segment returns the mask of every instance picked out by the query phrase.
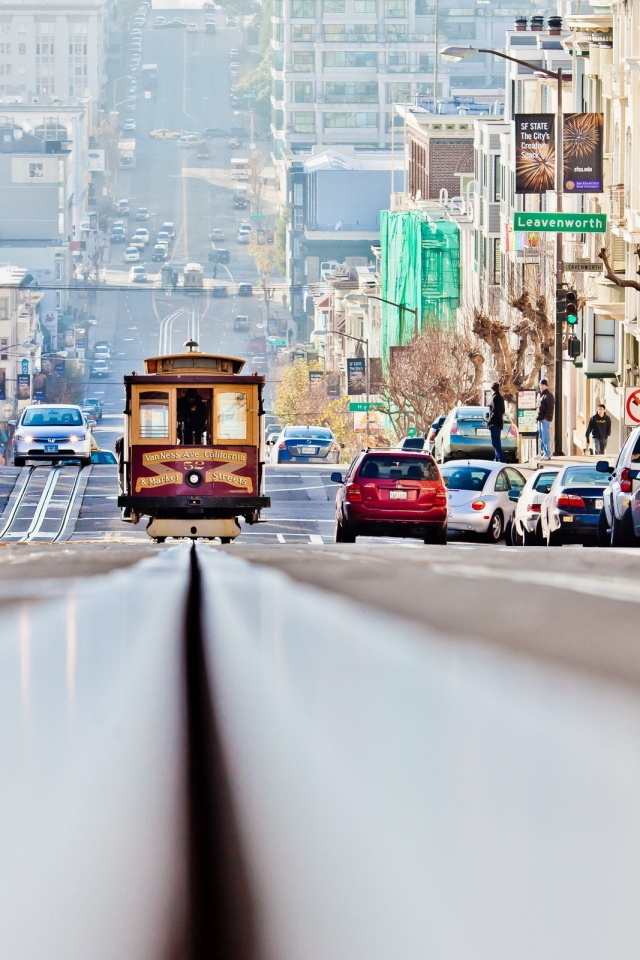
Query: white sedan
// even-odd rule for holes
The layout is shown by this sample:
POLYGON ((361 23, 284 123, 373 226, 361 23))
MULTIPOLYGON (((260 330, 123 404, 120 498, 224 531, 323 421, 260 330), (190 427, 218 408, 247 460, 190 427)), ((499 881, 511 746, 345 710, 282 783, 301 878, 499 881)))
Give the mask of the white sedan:
POLYGON ((511 531, 511 542, 514 546, 527 545, 542 545, 542 539, 540 526, 541 506, 543 499, 549 492, 558 472, 558 468, 543 467, 528 478, 519 496, 511 495, 516 502, 511 531))
POLYGON ((26 460, 44 460, 54 462, 67 459, 78 459, 83 466, 90 464, 91 450, 91 438, 85 419, 79 406, 63 404, 53 405, 41 404, 25 407, 20 416, 14 434, 14 465, 20 467, 25 465, 26 460))
POLYGON ((134 245, 130 245, 125 249, 124 256, 124 262, 139 262, 140 258, 140 253, 138 247, 134 245))
POLYGON ((516 505, 510 498, 511 491, 521 491, 525 484, 525 478, 516 468, 501 463, 478 459, 449 461, 440 468, 444 483, 448 490, 448 530, 478 534, 491 543, 498 543, 510 526, 516 505))

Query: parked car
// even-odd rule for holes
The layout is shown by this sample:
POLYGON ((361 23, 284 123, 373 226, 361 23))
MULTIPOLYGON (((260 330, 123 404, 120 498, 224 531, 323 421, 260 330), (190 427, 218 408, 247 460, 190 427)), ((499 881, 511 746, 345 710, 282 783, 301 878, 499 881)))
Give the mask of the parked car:
POLYGON ((104 359, 93 360, 90 369, 90 378, 94 379, 98 379, 106 377, 109 375, 110 370, 108 361, 104 359))
POLYGON ((548 494, 544 497, 541 507, 541 532, 543 540, 547 546, 557 546, 569 542, 596 543, 598 536, 598 524, 603 506, 604 492, 608 484, 608 478, 597 469, 597 465, 570 463, 560 468, 548 494))
POLYGON ((436 418, 431 425, 427 434, 426 450, 430 453, 434 453, 434 447, 436 438, 441 429, 443 424, 446 419, 446 413, 436 418))
POLYGON ((136 132, 136 120, 133 118, 126 118, 123 122, 122 128, 124 132, 136 132))
POLYGON ((238 284, 238 288, 237 295, 240 297, 253 297, 253 287, 251 283, 245 282, 241 282, 238 284))
POLYGON ((516 505, 509 497, 511 491, 521 491, 525 484, 525 478, 516 468, 495 462, 491 463, 481 459, 469 459, 447 463, 441 467, 442 478, 448 491, 448 530, 477 534, 492 543, 500 542, 505 532, 510 535, 510 526, 516 505))
POLYGON ((511 543, 515 546, 528 545, 542 545, 543 541, 540 526, 541 507, 543 499, 549 492, 558 472, 558 468, 546 466, 538 470, 528 478, 522 491, 513 491, 509 496, 516 504, 511 530, 511 543))
POLYGON ((596 467, 608 481, 603 496, 603 508, 599 522, 599 546, 635 546, 635 537, 632 510, 632 501, 640 488, 640 482, 634 472, 640 468, 640 426, 630 433, 617 458, 614 466, 610 466, 606 460, 597 461, 596 467))
MULTIPOLYGON (((489 428, 487 424, 489 407, 481 406, 456 406, 446 417, 434 443, 434 455, 440 464, 453 459, 466 459, 470 458, 493 460, 495 455, 491 442, 489 428)), ((501 436, 503 452, 507 462, 516 463, 518 458, 517 431, 513 423, 507 420, 504 425, 501 436)))
MULTIPOLYGON (((332 431, 325 427, 298 425, 285 427, 272 446, 272 460, 273 464, 288 463, 339 463, 341 449, 332 431)), ((254 357, 251 362, 253 366, 258 358, 254 357)))
POLYGON ((133 265, 129 272, 129 280, 133 283, 147 283, 148 277, 146 267, 142 265, 133 265))
POLYGON ((178 137, 177 142, 179 147, 185 149, 190 148, 194 148, 202 146, 203 142, 199 137, 194 134, 186 134, 178 137))
POLYGON ((437 464, 431 455, 401 451, 367 450, 360 453, 352 463, 345 477, 339 472, 331 473, 331 480, 341 484, 336 497, 335 542, 354 543, 358 535, 411 537, 421 539, 426 543, 447 544, 447 493, 437 464))
POLYGON ((271 441, 277 437, 282 431, 282 426, 279 424, 270 424, 265 427, 265 443, 269 446, 271 441))
POLYGON ((101 400, 98 398, 85 398, 84 404, 93 408, 96 414, 97 420, 101 421, 103 414, 103 409, 101 400))
POLYGON ((138 262, 140 259, 140 252, 137 246, 132 244, 126 247, 124 254, 124 262, 138 262))
POLYGON ((250 328, 250 321, 248 315, 237 315, 234 319, 233 324, 233 328, 234 332, 247 332, 250 328))
POLYGON ((90 464, 91 442, 90 433, 80 407, 76 405, 58 404, 40 404, 26 406, 20 414, 13 437, 14 465, 20 467, 25 465, 26 460, 44 460, 53 462, 70 459, 79 459, 82 466, 90 464))
POLYGON ((210 231, 209 237, 211 241, 220 242, 225 240, 225 231, 219 228, 215 228, 210 231))

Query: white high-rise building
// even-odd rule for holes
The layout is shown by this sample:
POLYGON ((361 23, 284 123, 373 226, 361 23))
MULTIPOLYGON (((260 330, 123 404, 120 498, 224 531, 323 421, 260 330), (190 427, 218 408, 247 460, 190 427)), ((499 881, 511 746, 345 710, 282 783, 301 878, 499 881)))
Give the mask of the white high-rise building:
POLYGON ((104 77, 107 0, 0 0, 0 103, 17 102, 33 102, 39 97, 63 101, 91 98, 98 105, 104 77))

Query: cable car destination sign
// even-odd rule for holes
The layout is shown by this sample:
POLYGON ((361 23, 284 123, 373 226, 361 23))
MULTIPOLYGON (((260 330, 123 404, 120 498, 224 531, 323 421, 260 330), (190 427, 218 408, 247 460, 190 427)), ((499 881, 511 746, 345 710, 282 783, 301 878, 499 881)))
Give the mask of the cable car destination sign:
POLYGON ((542 213, 538 212, 519 211, 514 213, 514 230, 518 232, 546 232, 581 233, 605 233, 607 226, 607 214, 597 214, 593 213, 579 214, 559 212, 542 213))

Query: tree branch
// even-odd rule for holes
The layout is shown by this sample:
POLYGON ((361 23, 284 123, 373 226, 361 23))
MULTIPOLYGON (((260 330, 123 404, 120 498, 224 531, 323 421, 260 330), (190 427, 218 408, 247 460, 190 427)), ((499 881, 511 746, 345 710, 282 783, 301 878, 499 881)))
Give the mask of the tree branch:
MULTIPOLYGON (((640 282, 636 280, 622 279, 614 272, 610 264, 608 256, 604 246, 597 255, 602 260, 605 268, 605 277, 614 284, 623 287, 629 287, 640 291, 640 282)), ((640 246, 638 246, 635 251, 640 261, 640 246)), ((640 266, 637 272, 640 276, 640 266)))

